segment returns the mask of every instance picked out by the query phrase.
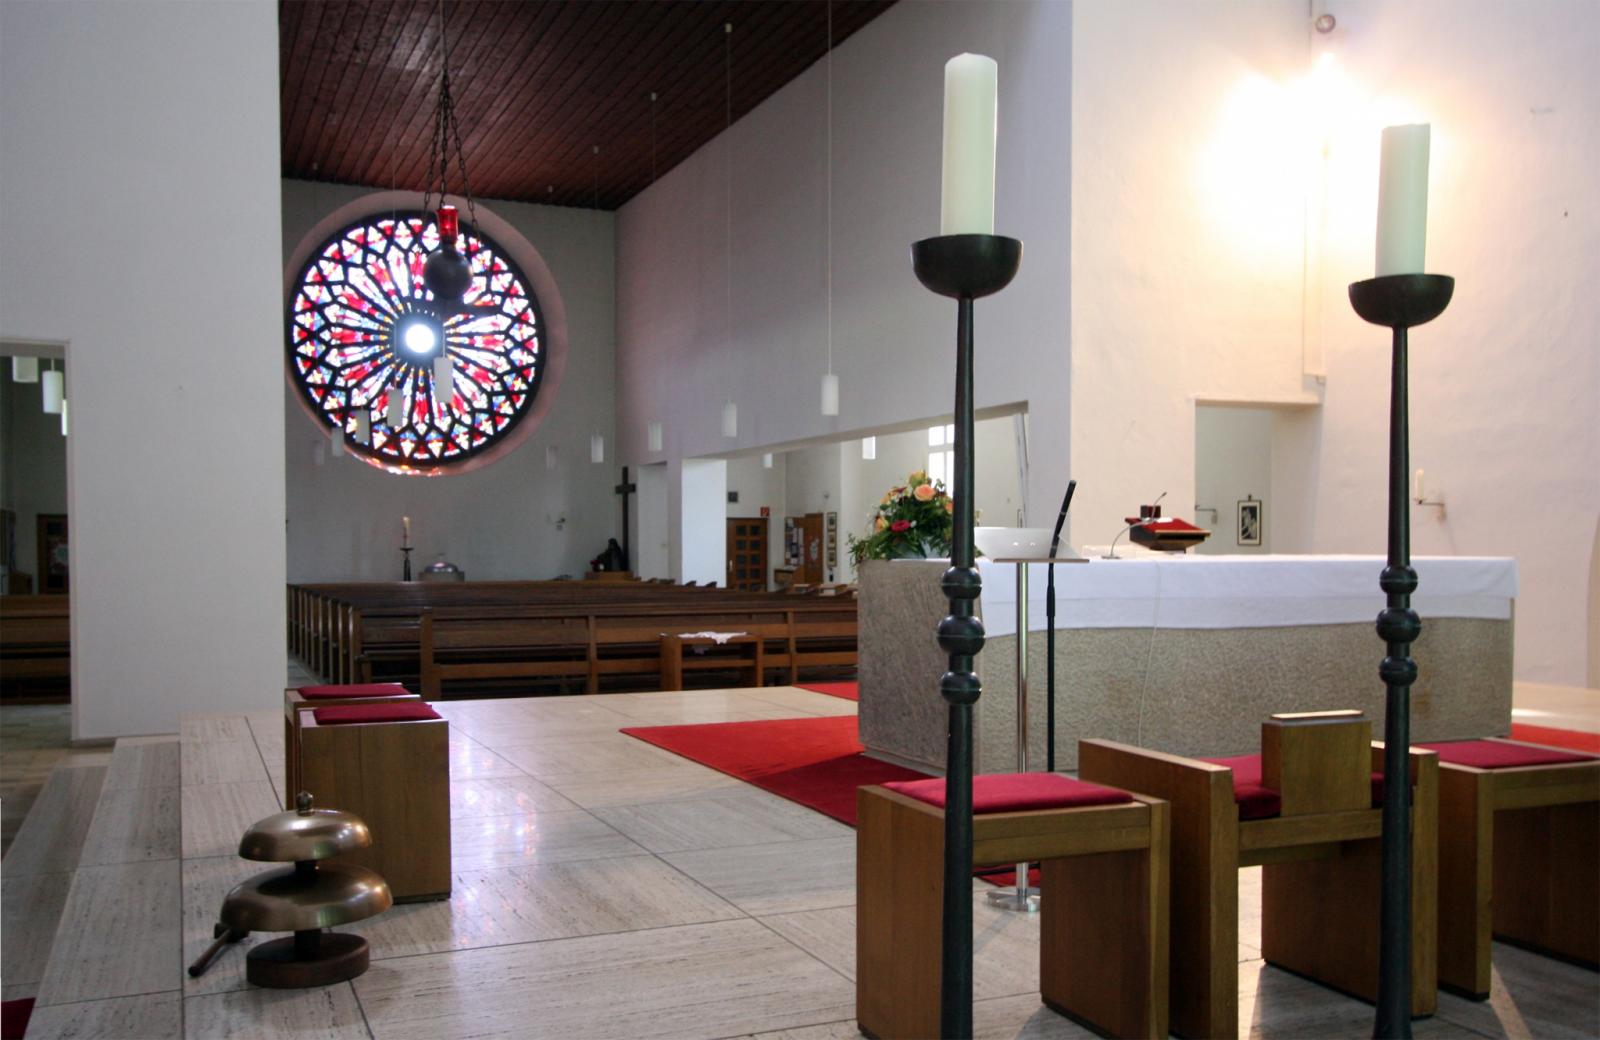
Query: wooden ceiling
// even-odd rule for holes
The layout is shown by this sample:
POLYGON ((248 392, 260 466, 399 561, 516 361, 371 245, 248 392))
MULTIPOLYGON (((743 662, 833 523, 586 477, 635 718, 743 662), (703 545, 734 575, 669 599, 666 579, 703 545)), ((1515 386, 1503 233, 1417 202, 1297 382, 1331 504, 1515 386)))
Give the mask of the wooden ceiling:
MULTIPOLYGON (((827 49, 829 0, 443 0, 452 89, 473 196, 614 209, 725 129, 724 23, 731 23, 732 114, 735 121, 824 55, 827 49), (651 92, 656 92, 653 153, 651 92)), ((423 191, 428 175, 441 60, 439 0, 280 0, 281 157, 284 177, 423 191)), ((893 0, 831 0, 835 45, 891 6, 893 0)))

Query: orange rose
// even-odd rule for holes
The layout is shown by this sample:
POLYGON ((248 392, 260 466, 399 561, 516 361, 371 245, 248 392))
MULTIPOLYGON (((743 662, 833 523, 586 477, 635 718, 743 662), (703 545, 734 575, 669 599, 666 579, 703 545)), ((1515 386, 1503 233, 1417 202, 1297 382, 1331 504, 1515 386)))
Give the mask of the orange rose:
POLYGON ((946 512, 952 514, 954 509, 953 500, 949 499, 945 499, 943 503, 946 512))
POLYGON ((915 498, 921 502, 927 502, 932 500, 935 496, 935 489, 929 484, 924 483, 916 487, 913 493, 915 498))
POLYGON ((876 518, 875 526, 875 530, 882 532, 886 528, 887 523, 884 517, 880 516, 876 518))

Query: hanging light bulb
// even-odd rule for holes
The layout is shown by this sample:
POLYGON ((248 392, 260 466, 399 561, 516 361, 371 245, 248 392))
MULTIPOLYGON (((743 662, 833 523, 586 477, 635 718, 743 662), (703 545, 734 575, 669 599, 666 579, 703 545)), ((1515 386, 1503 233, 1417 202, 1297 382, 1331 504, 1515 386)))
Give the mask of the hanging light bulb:
POLYGON ((405 410, 402 389, 398 384, 389 387, 387 392, 386 423, 391 432, 396 432, 405 425, 405 410))
POLYGON ((63 398, 60 416, 60 430, 63 437, 68 436, 69 430, 69 401, 63 398))
POLYGON ((738 410, 735 402, 729 400, 724 404, 722 412, 722 435, 726 438, 736 438, 738 434, 738 410))
POLYGON ((64 394, 64 373, 53 368, 41 374, 42 400, 43 412, 50 414, 60 414, 64 394))
POLYGON ((839 377, 830 371, 822 377, 821 390, 821 411, 824 416, 837 416, 839 412, 839 377))
POLYGON ((591 435, 590 444, 591 462, 596 464, 603 463, 605 459, 605 441, 603 435, 598 434, 591 435))
POLYGON ((356 415, 356 425, 355 438, 358 443, 365 444, 371 444, 371 415, 369 410, 362 408, 356 415))
POLYGON ((39 367, 37 357, 12 357, 12 380, 16 383, 37 383, 39 379, 39 367))
POLYGON ((651 422, 648 427, 648 450, 652 452, 659 452, 663 450, 663 428, 661 422, 651 422))
POLYGON ((774 457, 772 453, 765 453, 762 457, 762 465, 764 469, 772 469, 774 465, 774 457))
POLYGON ((876 438, 868 436, 862 439, 861 446, 863 460, 876 460, 876 438))

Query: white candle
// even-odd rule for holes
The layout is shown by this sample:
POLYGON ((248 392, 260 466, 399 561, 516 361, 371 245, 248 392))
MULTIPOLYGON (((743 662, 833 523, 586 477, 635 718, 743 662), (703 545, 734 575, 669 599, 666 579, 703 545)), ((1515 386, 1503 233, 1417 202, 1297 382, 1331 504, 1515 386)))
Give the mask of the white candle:
POLYGON ((1428 123, 1386 127, 1382 137, 1376 244, 1376 276, 1423 272, 1426 231, 1430 130, 1428 123))
POLYGON ((403 516, 402 520, 403 530, 403 546, 410 546, 411 522, 409 516, 403 516))
POLYGON ((941 234, 993 234, 997 106, 997 63, 989 57, 967 53, 951 58, 945 66, 945 90, 941 226, 941 234))

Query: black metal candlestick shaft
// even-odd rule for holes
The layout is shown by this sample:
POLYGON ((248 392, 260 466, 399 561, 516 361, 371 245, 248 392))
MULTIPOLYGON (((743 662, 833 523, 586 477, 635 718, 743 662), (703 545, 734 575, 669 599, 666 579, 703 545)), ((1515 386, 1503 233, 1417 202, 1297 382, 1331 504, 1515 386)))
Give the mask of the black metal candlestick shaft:
POLYGON ((402 546, 400 550, 403 554, 403 567, 402 580, 408 582, 414 579, 413 577, 410 557, 414 547, 408 546, 402 546))
POLYGON ((938 626, 938 642, 948 655, 948 670, 940 679, 940 693, 949 706, 946 778, 943 885, 940 1032, 946 1038, 972 1037, 972 707, 982 692, 973 661, 984 645, 984 629, 973 608, 982 586, 973 545, 974 503, 973 300, 1002 290, 1016 274, 1023 250, 1021 241, 992 235, 950 235, 919 241, 912 248, 914 270, 920 282, 931 291, 958 300, 957 357, 955 385, 953 519, 951 565, 940 581, 951 611, 938 626))
POLYGON ((1410 564, 1409 526, 1408 329, 1436 318, 1449 303, 1455 282, 1446 276, 1413 274, 1384 276, 1352 284, 1349 290, 1352 305, 1362 319, 1393 329, 1388 500, 1388 554, 1379 582, 1388 599, 1375 627, 1387 650, 1378 672, 1386 685, 1384 784, 1381 837, 1382 878, 1381 885, 1379 988, 1374 1031, 1375 1038, 1411 1038, 1411 821, 1409 763, 1410 689, 1418 674, 1409 648, 1421 632, 1421 621, 1409 604, 1418 579, 1410 564))

